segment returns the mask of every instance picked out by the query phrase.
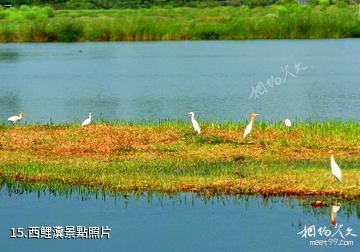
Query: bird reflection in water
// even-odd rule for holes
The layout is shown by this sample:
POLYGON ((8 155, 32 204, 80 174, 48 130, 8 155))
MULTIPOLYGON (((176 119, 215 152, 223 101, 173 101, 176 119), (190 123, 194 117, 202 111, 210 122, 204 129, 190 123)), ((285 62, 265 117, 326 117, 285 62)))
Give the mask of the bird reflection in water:
POLYGON ((334 205, 331 208, 331 226, 336 226, 336 221, 337 213, 340 209, 340 205, 341 207, 340 203, 338 203, 334 205))

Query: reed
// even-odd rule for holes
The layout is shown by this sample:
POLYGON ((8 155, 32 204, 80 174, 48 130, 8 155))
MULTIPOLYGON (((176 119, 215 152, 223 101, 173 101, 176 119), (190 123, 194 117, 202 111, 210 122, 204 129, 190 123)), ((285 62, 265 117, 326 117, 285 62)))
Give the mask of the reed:
POLYGON ((0 42, 47 42, 58 41, 63 42, 86 41, 134 41, 139 40, 143 41, 160 40, 216 40, 269 39, 305 39, 328 38, 351 38, 360 37, 360 30, 359 7, 355 5, 335 6, 316 6, 292 4, 288 5, 273 5, 262 7, 250 8, 246 6, 234 7, 194 8, 169 8, 131 9, 85 10, 54 10, 48 7, 28 7, 24 6, 20 8, 0 9, 0 42))

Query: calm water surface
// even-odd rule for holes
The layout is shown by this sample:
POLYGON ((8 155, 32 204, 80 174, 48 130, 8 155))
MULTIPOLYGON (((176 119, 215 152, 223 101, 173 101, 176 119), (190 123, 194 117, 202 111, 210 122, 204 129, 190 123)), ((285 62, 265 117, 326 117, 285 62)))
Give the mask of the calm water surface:
MULTIPOLYGON (((86 251, 164 251, 307 251, 360 251, 360 203, 353 203, 341 202, 343 206, 338 213, 337 223, 343 225, 344 236, 348 226, 357 237, 347 236, 347 240, 353 241, 353 246, 323 246, 313 247, 309 245, 310 238, 302 238, 298 233, 306 226, 325 227, 335 233, 336 229, 330 227, 330 208, 313 208, 309 206, 309 199, 304 200, 284 198, 266 198, 251 196, 234 197, 230 196, 207 198, 188 193, 170 197, 159 195, 124 196, 97 195, 81 192, 75 190, 71 193, 63 194, 56 192, 50 193, 46 190, 28 192, 21 190, 16 190, 3 187, 0 191, 0 216, 1 220, 0 235, 1 251, 86 251), (10 228, 15 227, 22 227, 26 230, 30 226, 67 226, 104 226, 108 225, 111 229, 109 240, 65 240, 41 240, 22 238, 10 239, 10 228)), ((316 239, 328 239, 317 234, 316 239)))
POLYGON ((64 122, 83 120, 89 111, 93 112, 95 119, 145 121, 169 118, 187 120, 187 111, 195 111, 201 119, 221 121, 246 119, 250 111, 262 112, 261 120, 278 120, 286 117, 319 120, 329 119, 356 120, 360 119, 360 74, 359 39, 343 39, 345 40, 236 41, 170 42, 102 43, 1 44, 0 49, 0 120, 5 121, 8 116, 23 111, 27 113, 26 122, 64 122), (261 80, 267 90, 260 89, 261 94, 257 99, 250 97, 253 90, 261 80), (281 83, 267 85, 267 79, 281 78, 281 83), (300 64, 301 70, 296 73, 296 64, 300 64))

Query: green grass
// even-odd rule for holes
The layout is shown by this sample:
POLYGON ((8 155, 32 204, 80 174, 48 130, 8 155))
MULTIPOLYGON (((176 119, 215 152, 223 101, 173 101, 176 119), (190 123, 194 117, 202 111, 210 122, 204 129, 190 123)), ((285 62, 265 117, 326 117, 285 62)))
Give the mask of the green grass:
POLYGON ((78 185, 115 191, 154 192, 165 192, 170 193, 194 191, 212 195, 220 193, 238 194, 289 195, 324 195, 337 196, 349 199, 360 198, 360 127, 357 122, 328 121, 324 122, 293 122, 295 126, 289 129, 276 122, 256 122, 254 130, 247 141, 242 141, 242 135, 246 122, 237 123, 233 122, 220 123, 200 122, 203 134, 195 135, 189 122, 167 120, 160 122, 148 122, 136 123, 126 122, 98 123, 85 129, 81 128, 78 123, 57 125, 0 125, 0 178, 8 180, 34 183, 78 185), (336 159, 343 171, 343 183, 338 183, 330 172, 328 150, 334 150, 336 159))
POLYGON ((80 162, 76 164, 65 164, 55 165, 34 163, 30 164, 12 164, 0 163, 1 171, 1 177, 8 180, 34 183, 78 185, 106 190, 125 192, 156 192, 175 193, 185 191, 201 192, 211 194, 262 194, 267 196, 276 195, 297 195, 301 196, 322 195, 338 196, 348 199, 359 199, 359 172, 358 168, 359 162, 342 162, 343 171, 346 175, 343 184, 338 183, 330 174, 327 162, 247 162, 240 164, 236 162, 211 162, 163 160, 159 161, 117 161, 111 162, 104 166, 95 162, 91 164, 81 165, 80 162), (352 178, 354 175, 358 180, 352 178))
POLYGON ((327 38, 341 38, 360 37, 360 28, 359 7, 355 5, 337 6, 322 6, 296 5, 275 5, 250 9, 248 6, 235 7, 193 8, 166 8, 132 9, 86 10, 54 10, 48 7, 22 7, 18 9, 0 9, 0 42, 43 42, 60 41, 64 42, 81 41, 123 41, 146 40, 213 40, 224 39, 229 40, 234 39, 238 40, 245 39, 304 39, 327 38))

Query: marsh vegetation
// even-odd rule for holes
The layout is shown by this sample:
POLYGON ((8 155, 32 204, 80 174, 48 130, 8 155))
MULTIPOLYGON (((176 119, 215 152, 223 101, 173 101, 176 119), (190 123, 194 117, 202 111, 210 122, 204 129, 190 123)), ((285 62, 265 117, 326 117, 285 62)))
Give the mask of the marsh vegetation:
POLYGON ((330 195, 357 199, 360 195, 360 174, 359 170, 360 144, 360 127, 354 122, 298 122, 294 128, 287 129, 283 125, 263 122, 257 125, 249 140, 242 142, 242 135, 245 124, 229 123, 217 124, 203 123, 203 133, 199 136, 194 134, 190 124, 173 121, 166 121, 159 123, 115 123, 111 124, 101 123, 82 130, 77 124, 65 125, 51 125, 1 126, 0 175, 3 179, 50 184, 60 183, 93 187, 99 187, 116 191, 149 191, 172 192, 188 191, 213 193, 280 195, 330 195), (343 171, 343 183, 338 183, 330 173, 328 149, 334 150, 337 160, 343 171))
POLYGON ((49 7, 33 7, 23 6, 19 8, 0 9, 0 42, 47 42, 58 41, 63 42, 86 41, 134 41, 139 40, 143 41, 152 40, 224 40, 261 39, 304 39, 327 38, 347 38, 360 37, 360 30, 359 7, 355 5, 346 5, 342 6, 330 5, 315 6, 309 5, 288 4, 251 8, 247 6, 234 7, 192 8, 185 7, 177 8, 121 9, 69 10, 55 10, 49 7))

